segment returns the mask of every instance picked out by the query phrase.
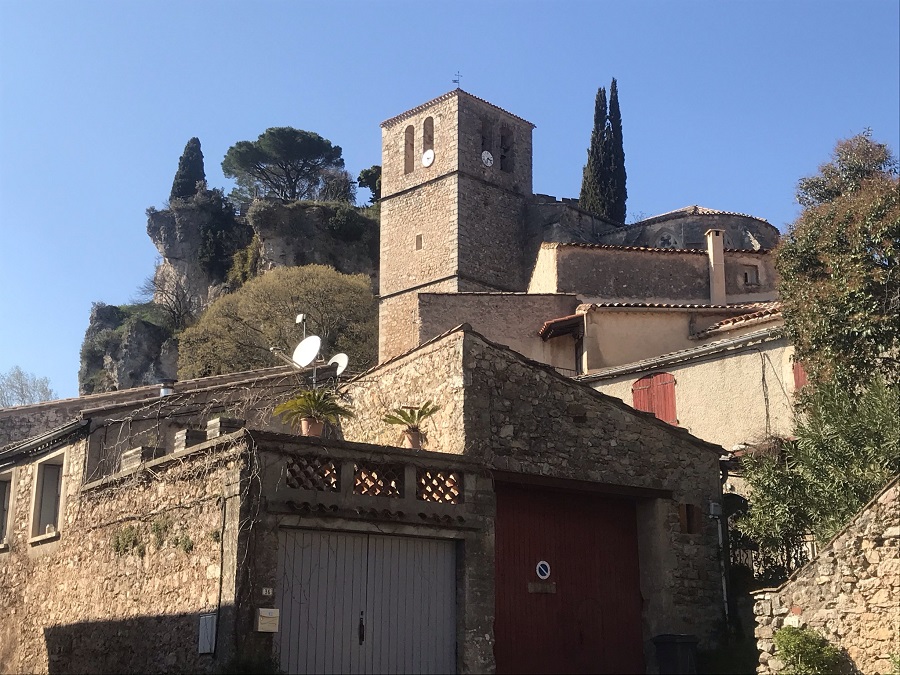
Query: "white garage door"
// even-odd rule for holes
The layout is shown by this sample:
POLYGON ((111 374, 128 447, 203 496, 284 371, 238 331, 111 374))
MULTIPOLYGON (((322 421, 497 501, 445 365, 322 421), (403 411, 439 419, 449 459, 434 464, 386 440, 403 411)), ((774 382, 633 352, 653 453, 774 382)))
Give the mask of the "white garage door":
POLYGON ((277 603, 281 619, 277 638, 281 669, 288 673, 447 673, 456 671, 456 591, 455 546, 453 541, 390 536, 299 530, 280 531, 277 603))

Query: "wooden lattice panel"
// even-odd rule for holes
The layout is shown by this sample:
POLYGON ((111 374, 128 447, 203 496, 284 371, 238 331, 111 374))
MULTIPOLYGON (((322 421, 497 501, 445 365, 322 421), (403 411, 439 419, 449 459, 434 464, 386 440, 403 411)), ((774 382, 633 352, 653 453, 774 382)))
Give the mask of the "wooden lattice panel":
POLYGON ((326 457, 292 457, 288 459, 286 483, 290 488, 334 492, 339 490, 339 471, 334 461, 326 457))
POLYGON ((463 498, 461 489, 462 475, 458 472, 417 469, 417 500, 447 504, 461 504, 463 498))
POLYGON ((368 464, 356 463, 355 468, 354 494, 366 496, 383 496, 395 498, 402 498, 403 472, 402 466, 386 464, 368 464))

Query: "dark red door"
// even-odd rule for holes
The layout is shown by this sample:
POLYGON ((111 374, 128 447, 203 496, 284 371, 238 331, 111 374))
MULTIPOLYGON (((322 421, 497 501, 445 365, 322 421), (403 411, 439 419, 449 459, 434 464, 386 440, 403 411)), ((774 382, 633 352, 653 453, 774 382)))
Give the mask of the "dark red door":
POLYGON ((498 483, 495 534, 496 592, 495 635, 495 656, 498 673, 644 673, 643 661, 636 517, 634 502, 582 492, 557 491, 521 485, 498 483), (536 567, 542 561, 549 564, 550 578, 540 580, 536 567))

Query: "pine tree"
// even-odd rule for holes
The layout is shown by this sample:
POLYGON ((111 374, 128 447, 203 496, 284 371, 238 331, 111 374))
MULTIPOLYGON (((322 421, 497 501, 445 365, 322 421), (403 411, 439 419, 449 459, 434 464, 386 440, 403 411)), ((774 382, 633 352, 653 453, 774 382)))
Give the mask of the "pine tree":
POLYGON ((191 197, 197 193, 197 183, 205 180, 204 160, 199 139, 195 137, 188 141, 180 158, 177 171, 173 182, 170 199, 191 197))
POLYGON ((626 216, 626 203, 627 197, 625 159, 623 143, 622 121, 618 98, 617 83, 614 77, 611 82, 607 133, 609 140, 608 172, 609 184, 609 199, 606 214, 608 218, 618 223, 624 223, 626 216))
POLYGON ((604 215, 608 185, 603 154, 603 148, 607 119, 607 101, 605 88, 599 87, 595 101, 594 124, 592 132, 587 162, 583 171, 583 179, 579 201, 579 207, 586 211, 600 215, 604 215))

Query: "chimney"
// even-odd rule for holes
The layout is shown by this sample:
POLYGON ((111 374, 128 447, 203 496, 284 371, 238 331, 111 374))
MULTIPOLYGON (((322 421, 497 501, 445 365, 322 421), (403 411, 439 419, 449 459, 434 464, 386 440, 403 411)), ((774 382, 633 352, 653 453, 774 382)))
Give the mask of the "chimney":
POLYGON ((724 250, 724 230, 710 229, 705 232, 709 261, 710 305, 726 305, 725 279, 724 250))

